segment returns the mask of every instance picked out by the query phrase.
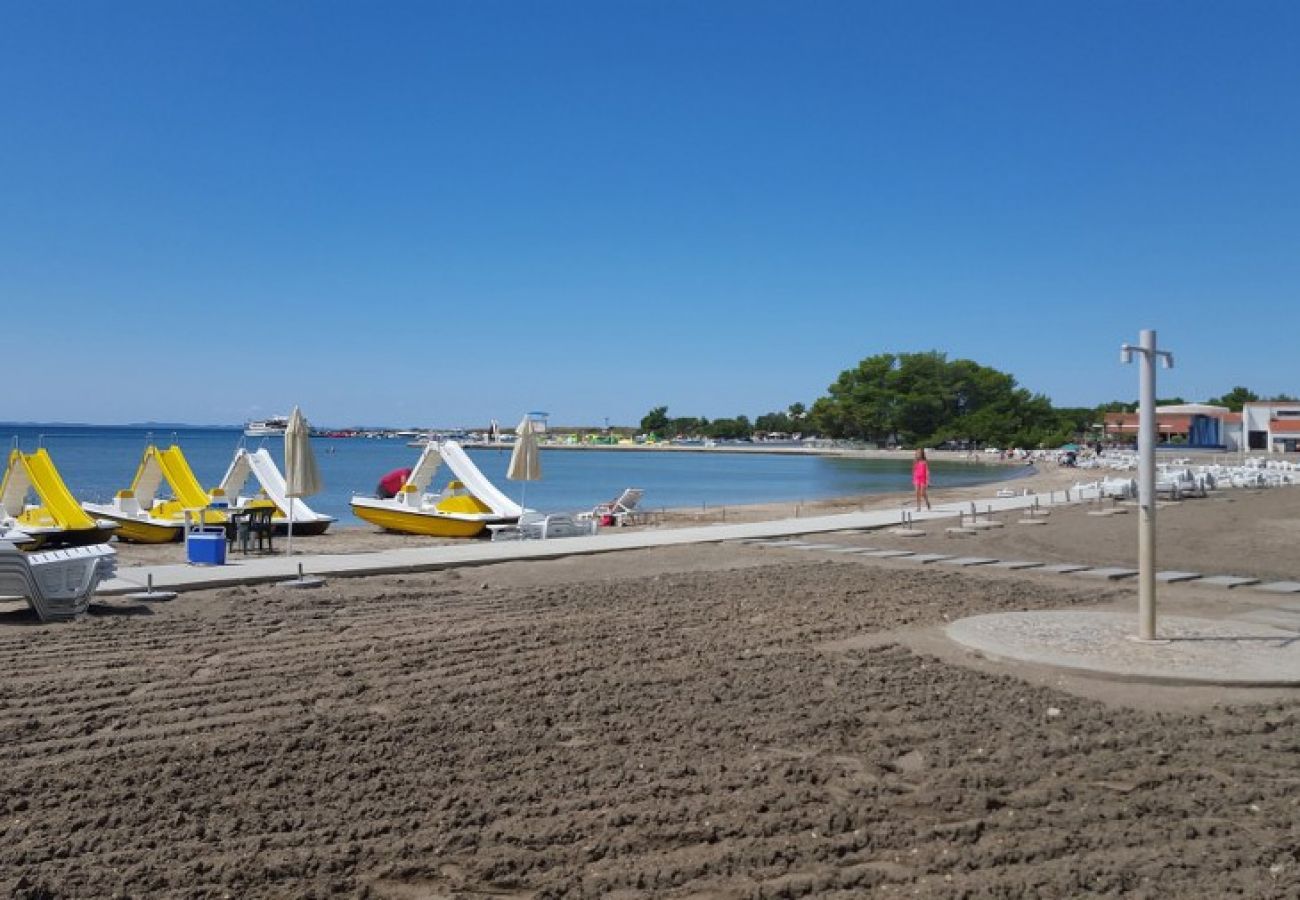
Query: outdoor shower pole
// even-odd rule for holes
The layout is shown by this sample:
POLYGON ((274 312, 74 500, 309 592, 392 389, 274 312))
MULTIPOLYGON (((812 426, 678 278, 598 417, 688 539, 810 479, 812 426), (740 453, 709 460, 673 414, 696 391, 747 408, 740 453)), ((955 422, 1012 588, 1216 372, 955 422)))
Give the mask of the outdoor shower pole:
POLYGON ((1156 553, 1155 454, 1157 424, 1155 410, 1156 395, 1155 350, 1156 343, 1154 330, 1144 330, 1140 332, 1141 357, 1140 361, 1139 472, 1139 639, 1154 640, 1156 636, 1156 594, 1155 575, 1156 553))
POLYGON ((1158 355, 1167 369, 1173 366, 1172 354, 1156 349, 1156 334, 1154 330, 1141 330, 1139 346, 1123 345, 1121 355, 1122 362, 1129 362, 1134 351, 1139 354, 1140 380, 1138 449, 1139 525, 1139 640, 1156 641, 1156 474, 1155 453, 1157 440, 1155 363, 1158 355))

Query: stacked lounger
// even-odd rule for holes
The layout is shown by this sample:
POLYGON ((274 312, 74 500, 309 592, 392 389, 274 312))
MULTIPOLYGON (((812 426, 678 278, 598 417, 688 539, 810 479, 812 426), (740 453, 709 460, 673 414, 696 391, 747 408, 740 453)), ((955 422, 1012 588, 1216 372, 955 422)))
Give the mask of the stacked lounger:
POLYGON ((24 554, 10 541, 0 539, 0 595, 24 597, 42 622, 71 620, 87 611, 91 598, 100 582, 115 575, 117 566, 116 551, 103 544, 24 554))

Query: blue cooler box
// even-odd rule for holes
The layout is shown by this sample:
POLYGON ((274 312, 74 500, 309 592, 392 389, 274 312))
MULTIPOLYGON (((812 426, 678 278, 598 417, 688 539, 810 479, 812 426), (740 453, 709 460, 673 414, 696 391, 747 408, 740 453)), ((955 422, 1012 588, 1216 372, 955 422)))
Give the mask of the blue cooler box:
POLYGON ((205 528, 192 530, 186 535, 187 562, 196 565, 224 565, 226 561, 226 538, 224 529, 205 528))

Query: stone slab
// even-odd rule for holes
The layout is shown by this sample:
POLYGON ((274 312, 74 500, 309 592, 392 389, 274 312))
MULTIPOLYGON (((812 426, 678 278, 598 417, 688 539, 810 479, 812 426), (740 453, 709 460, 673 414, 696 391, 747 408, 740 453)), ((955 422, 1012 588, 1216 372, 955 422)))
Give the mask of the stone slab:
POLYGON ((1002 568, 1012 570, 1020 570, 1041 567, 1043 564, 1039 562, 1019 560, 1007 560, 1005 561, 998 561, 991 564, 992 568, 1002 568))
POLYGON ((1252 587, 1254 590, 1285 594, 1300 593, 1300 582, 1292 581, 1280 581, 1263 584, 1258 584, 1252 587))
POLYGON ((862 555, 878 558, 894 558, 907 557, 915 555, 913 551, 899 550, 878 550, 866 552, 862 555))
POLYGON ((969 522, 966 527, 978 530, 984 530, 1000 528, 1004 527, 1003 522, 984 520, 969 522))
POLYGON ((919 562, 925 564, 947 560, 951 558, 950 554, 927 553, 912 555, 909 561, 919 562))
POLYGON ((940 561, 945 565, 950 565, 960 567, 966 567, 988 565, 997 561, 993 558, 966 556, 962 557, 954 557, 940 561))
POLYGON ((1039 571, 1057 574, 1065 574, 1080 571, 1090 567, 1080 564, 1065 563, 1063 564, 1056 564, 1043 566, 1039 571))
POLYGON ((837 545, 833 546, 827 545, 825 548, 826 552, 835 553, 859 553, 872 548, 865 548, 861 547, 837 545))
POLYGON ((919 529, 901 527, 892 529, 891 533, 896 536, 912 538, 925 536, 926 532, 919 529))
POLYGON ((1101 567, 1097 568, 1087 569, 1077 572, 1079 577, 1094 578, 1104 580, 1119 580, 1139 575, 1139 570, 1135 569, 1119 567, 1101 567))
POLYGON ((1292 613, 1277 609, 1267 609, 1263 610, 1255 610, 1242 614, 1235 618, 1268 625, 1290 631, 1300 633, 1300 614, 1292 613))
POLYGON ((975 534, 976 530, 963 526, 954 526, 945 528, 945 534, 960 536, 967 536, 975 534))
POLYGON ((1199 579, 1203 576, 1199 573, 1171 570, 1156 573, 1155 578, 1157 582, 1172 583, 1188 581, 1199 579))
POLYGON ((1018 520, 1017 524, 1024 525, 1030 525, 1034 526, 1041 525, 1046 525, 1047 521, 1043 518, 1039 517, 1033 518, 1025 518, 1018 520))
POLYGON ((1247 577, 1227 575, 1218 575, 1216 576, 1205 577, 1200 580, 1199 584, 1230 588, 1251 585, 1259 583, 1260 579, 1251 577, 1247 577))
POLYGON ((946 630, 949 639, 991 658, 1051 666, 1103 678, 1167 684, 1211 684, 1270 687, 1300 685, 1300 643, 1294 632, 1261 623, 1166 616, 1158 620, 1159 643, 1148 643, 1132 640, 1138 629, 1138 614, 1074 610, 1003 613, 970 617, 951 623, 946 630))

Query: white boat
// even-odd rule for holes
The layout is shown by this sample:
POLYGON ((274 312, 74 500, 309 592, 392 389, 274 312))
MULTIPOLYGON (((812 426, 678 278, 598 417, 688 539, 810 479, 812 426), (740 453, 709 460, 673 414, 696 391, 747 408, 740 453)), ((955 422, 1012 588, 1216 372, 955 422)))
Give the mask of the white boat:
POLYGON ((286 480, 267 449, 263 447, 251 452, 240 446, 218 487, 236 511, 272 503, 275 507, 271 522, 277 533, 287 533, 291 509, 293 514, 293 532, 295 536, 309 536, 323 534, 335 520, 332 516, 313 511, 300 497, 288 498, 286 480), (242 492, 250 476, 261 486, 258 496, 244 496, 242 492))
POLYGON ((442 442, 429 441, 401 491, 395 497, 384 499, 372 496, 354 495, 351 501, 352 510, 357 517, 388 531, 442 537, 472 537, 478 535, 489 525, 516 523, 524 510, 498 490, 475 465, 457 442, 448 440, 442 442), (456 477, 441 493, 426 493, 426 489, 443 461, 456 477))
POLYGON ((32 453, 23 453, 15 447, 11 450, 6 468, 0 480, 0 535, 22 533, 28 550, 102 543, 110 539, 116 526, 112 521, 92 517, 83 510, 68 489, 61 475, 46 450, 41 448, 32 453), (34 493, 39 503, 29 505, 27 498, 34 493))
POLYGON ((84 502, 80 505, 90 515, 116 523, 118 541, 145 543, 164 543, 180 541, 183 537, 189 515, 203 514, 205 524, 223 527, 227 520, 224 511, 216 504, 224 499, 218 488, 209 493, 203 489, 179 446, 174 444, 163 451, 151 443, 146 448, 130 488, 117 492, 110 504, 84 502), (172 499, 162 499, 157 495, 165 482, 171 492, 172 499))
POLYGON ((275 416, 262 420, 251 420, 245 423, 244 434, 248 437, 264 437, 283 436, 286 432, 289 420, 287 416, 275 416))

